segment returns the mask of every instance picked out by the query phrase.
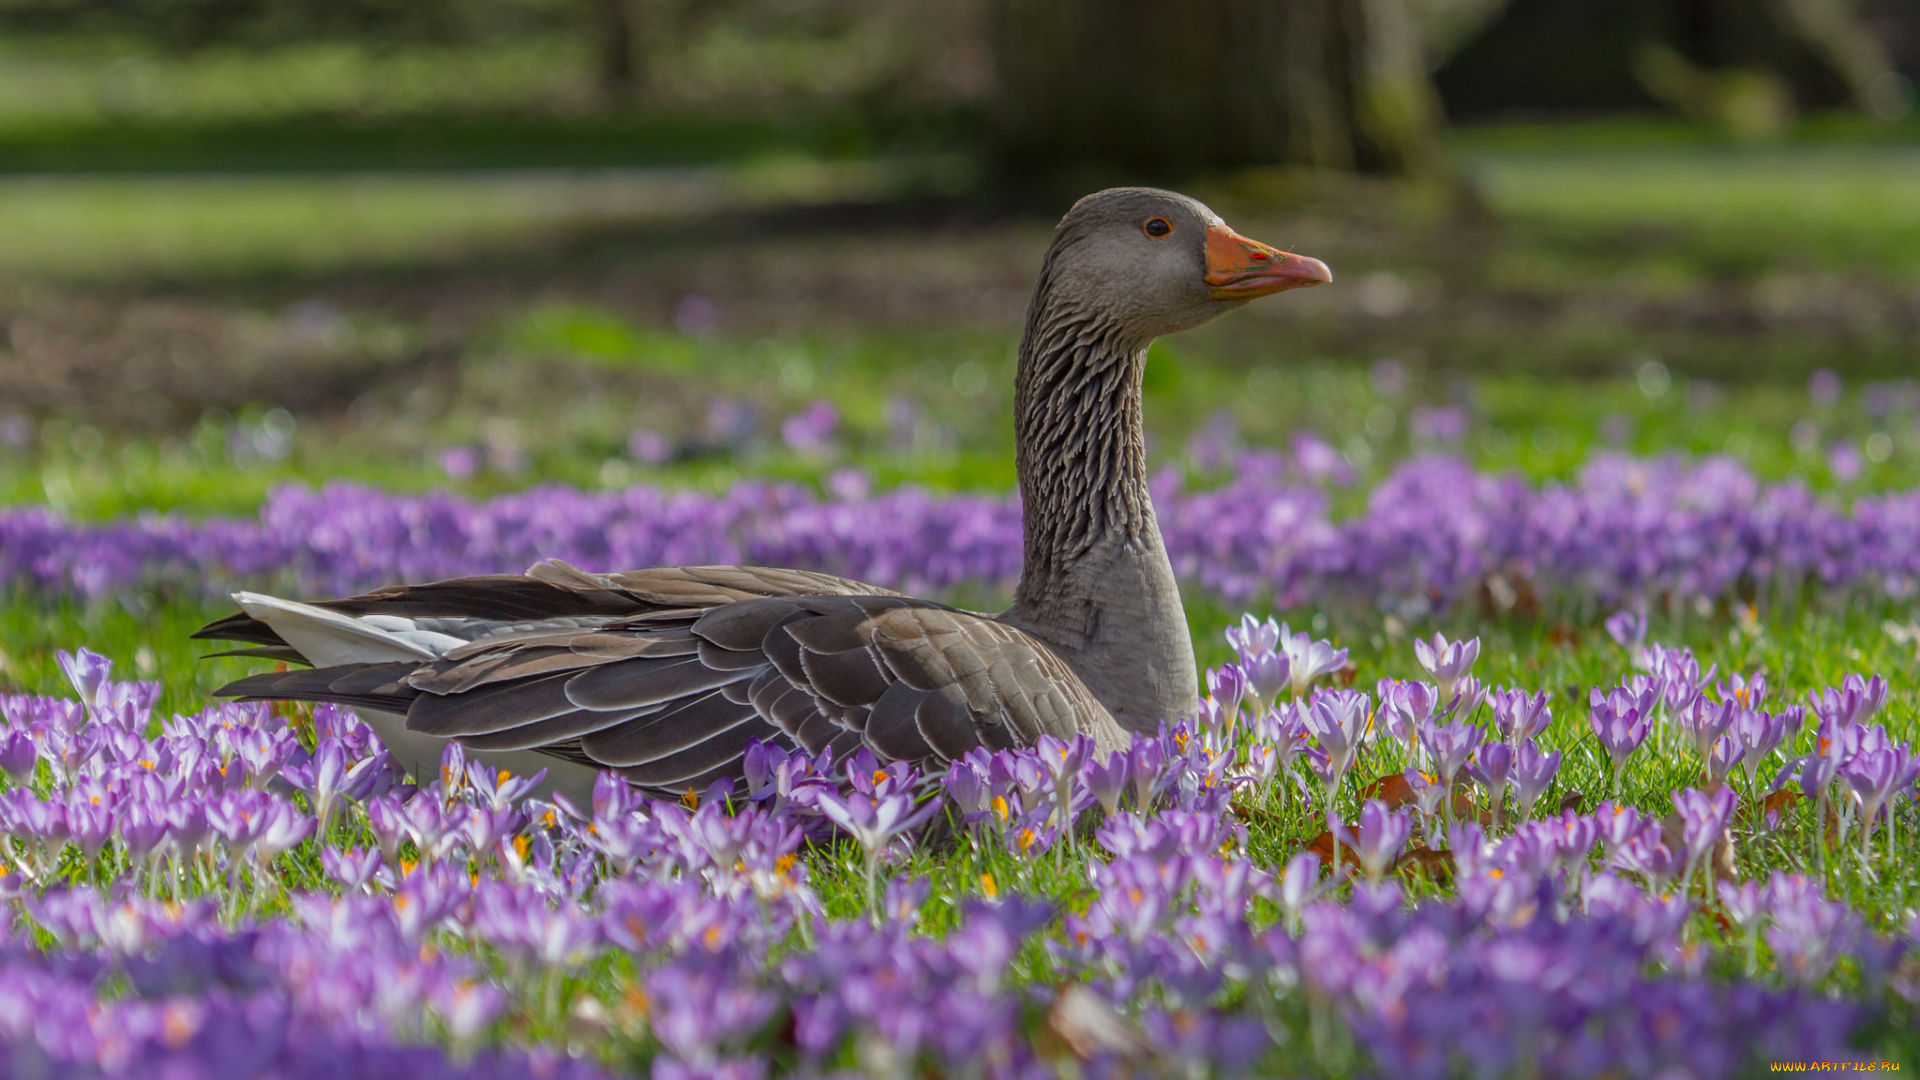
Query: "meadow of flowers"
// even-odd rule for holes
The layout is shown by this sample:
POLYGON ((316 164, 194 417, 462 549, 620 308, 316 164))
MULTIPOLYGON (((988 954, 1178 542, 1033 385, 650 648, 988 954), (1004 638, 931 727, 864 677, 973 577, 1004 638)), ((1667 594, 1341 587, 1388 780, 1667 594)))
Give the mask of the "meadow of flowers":
POLYGON ((588 1077, 643 1071, 656 1077, 1165 1075, 1733 1076, 1779 1062, 1899 1062, 1912 1053, 1920 983, 1920 922, 1912 914, 1917 759, 1887 728, 1888 683, 1859 673, 1832 687, 1780 687, 1753 673, 1704 671, 1691 652, 1644 641, 1645 622, 1626 612, 1612 619, 1619 678, 1575 697, 1478 680, 1479 641, 1419 640, 1420 679, 1368 681, 1333 644, 1249 616, 1228 633, 1237 661, 1211 670, 1201 711, 1102 759, 1084 739, 965 759, 933 775, 859 755, 840 762, 755 748, 743 783, 648 802, 608 776, 587 807, 528 799, 528 779, 490 773, 450 748, 436 777, 407 778, 349 711, 221 704, 190 715, 154 716, 157 684, 119 681, 96 653, 62 654, 70 694, 0 699, 0 844, 6 929, 0 949, 0 1032, 9 1076, 588 1077))
MULTIPOLYGON (((1595 457, 1571 481, 1533 484, 1436 455, 1405 460, 1365 496, 1347 489, 1338 454, 1309 438, 1285 454, 1246 450, 1155 481, 1162 530, 1196 604, 1263 603, 1365 632, 1356 652, 1253 616, 1228 629, 1200 709, 1104 760, 1083 740, 966 759, 943 771, 754 750, 743 782, 655 803, 607 777, 588 807, 531 799, 529 778, 492 774, 450 749, 437 777, 407 777, 351 711, 227 704, 162 711, 160 683, 116 680, 105 657, 79 649, 34 693, 0 698, 0 1075, 200 1077, 1345 1076, 1723 1077, 1807 1062, 1904 1063, 1920 1052, 1920 817, 1905 658, 1846 635, 1905 609, 1920 582, 1920 490, 1831 499, 1794 482, 1763 483, 1731 459, 1595 457), (1482 637, 1408 639, 1436 620, 1485 628, 1482 637)), ((545 487, 483 501, 344 486, 279 489, 250 520, 163 515, 87 524, 38 506, 0 509, 0 582, 25 609, 191 610, 239 584, 326 595, 565 558, 591 568, 713 562, 809 566, 922 592, 1009 587, 1021 559, 1017 499, 880 492, 845 472, 825 489, 745 481, 720 494, 545 487)))
MULTIPOLYGON (((1597 456, 1570 482, 1533 485, 1515 475, 1480 473, 1456 457, 1424 456, 1399 464, 1354 513, 1335 514, 1339 455, 1311 441, 1291 454, 1246 450, 1227 463, 1220 484, 1188 490, 1172 468, 1156 481, 1155 501, 1175 568, 1202 592, 1239 604, 1269 599, 1280 608, 1342 604, 1413 620, 1462 600, 1483 600, 1494 613, 1547 606, 1592 619, 1630 600, 1655 596, 1671 603, 1735 597, 1762 606, 1808 589, 1901 601, 1920 589, 1920 489, 1861 496, 1845 507, 1797 482, 1762 483, 1732 458, 1597 456)), ((798 486, 743 481, 718 496, 640 486, 606 493, 546 486, 477 503, 451 494, 397 495, 352 485, 277 489, 252 520, 155 515, 107 523, 76 523, 43 506, 0 509, 0 583, 40 594, 95 599, 158 589, 208 598, 275 579, 303 595, 341 595, 391 583, 520 569, 545 556, 595 568, 741 563, 822 569, 927 595, 969 582, 1010 588, 1021 558, 1018 499, 971 495, 937 496, 909 487, 873 494, 862 476, 850 473, 830 478, 827 497, 798 486)))

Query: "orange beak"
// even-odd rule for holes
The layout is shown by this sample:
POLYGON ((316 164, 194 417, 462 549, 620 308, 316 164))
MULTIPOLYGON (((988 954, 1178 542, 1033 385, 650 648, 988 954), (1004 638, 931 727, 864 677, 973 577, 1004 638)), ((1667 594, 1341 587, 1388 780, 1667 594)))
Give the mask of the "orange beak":
POLYGON ((1204 278, 1217 300, 1247 300, 1289 289, 1306 287, 1330 282, 1332 278, 1329 268, 1317 259, 1287 253, 1243 236, 1222 223, 1208 227, 1206 243, 1207 272, 1204 278))

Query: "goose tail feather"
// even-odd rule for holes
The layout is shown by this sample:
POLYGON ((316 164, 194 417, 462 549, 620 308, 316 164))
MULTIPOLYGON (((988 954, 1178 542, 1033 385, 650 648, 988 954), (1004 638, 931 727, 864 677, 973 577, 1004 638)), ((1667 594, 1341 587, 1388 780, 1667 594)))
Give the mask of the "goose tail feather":
POLYGON ((388 662, 424 663, 438 658, 438 652, 402 633, 372 625, 367 621, 313 605, 250 592, 236 592, 231 597, 251 619, 268 627, 278 640, 261 644, 285 644, 317 667, 388 662))

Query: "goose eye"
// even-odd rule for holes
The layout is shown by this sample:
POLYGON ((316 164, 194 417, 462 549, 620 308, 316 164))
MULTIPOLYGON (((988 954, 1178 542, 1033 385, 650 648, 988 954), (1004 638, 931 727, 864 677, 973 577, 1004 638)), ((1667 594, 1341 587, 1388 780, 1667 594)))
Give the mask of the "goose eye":
POLYGON ((1147 221, 1143 227, 1145 234, 1150 237, 1159 238, 1169 235, 1173 230, 1171 225, 1165 218, 1157 217, 1147 221))

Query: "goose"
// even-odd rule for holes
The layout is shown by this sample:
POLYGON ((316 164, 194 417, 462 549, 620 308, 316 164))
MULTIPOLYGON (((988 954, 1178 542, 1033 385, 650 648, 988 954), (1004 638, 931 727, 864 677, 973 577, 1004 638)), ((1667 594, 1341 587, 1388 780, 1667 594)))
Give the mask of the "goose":
POLYGON ((1272 293, 1331 281, 1325 264, 1243 237, 1197 199, 1136 186, 1102 191, 1079 200, 1057 225, 1042 264, 1019 346, 1014 403, 1017 477, 1023 504, 1024 563, 1011 608, 993 616, 818 572, 743 566, 689 566, 594 574, 553 559, 521 573, 389 587, 351 598, 306 603, 250 592, 232 594, 240 610, 193 635, 251 646, 216 655, 250 655, 311 665, 242 677, 215 693, 242 700, 332 702, 353 708, 416 778, 434 776, 449 739, 460 741, 468 757, 523 776, 547 770, 538 789, 586 805, 598 774, 611 769, 645 792, 672 798, 739 775, 752 740, 842 759, 864 746, 880 759, 936 768, 977 748, 999 749, 1088 734, 1102 753, 1197 709, 1197 670, 1181 599, 1149 495, 1142 415, 1142 377, 1149 344, 1272 293))

